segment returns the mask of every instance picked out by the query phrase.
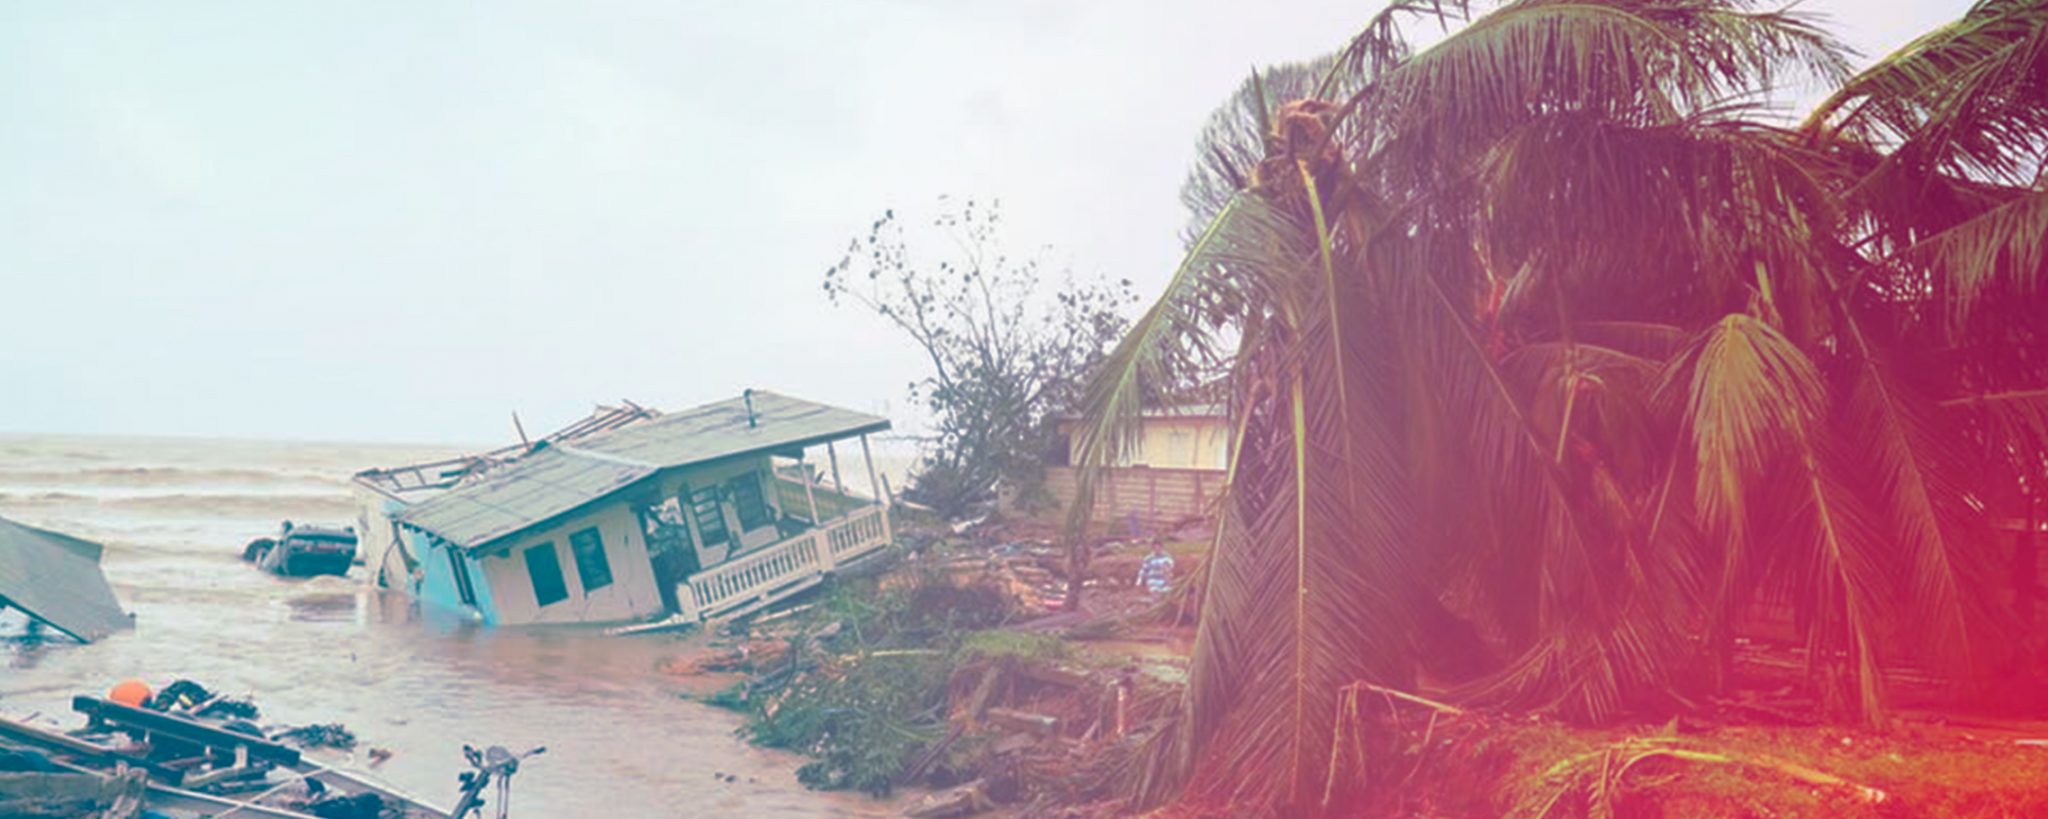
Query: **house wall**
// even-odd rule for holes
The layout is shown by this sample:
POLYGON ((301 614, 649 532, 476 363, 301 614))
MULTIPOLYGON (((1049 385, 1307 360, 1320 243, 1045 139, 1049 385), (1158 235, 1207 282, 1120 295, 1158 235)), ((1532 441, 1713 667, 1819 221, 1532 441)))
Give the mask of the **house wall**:
MULTIPOLYGON (((662 497, 677 497, 686 485, 693 491, 714 485, 722 485, 736 476, 749 472, 758 473, 764 499, 776 518, 783 514, 783 499, 772 480, 770 456, 764 454, 730 459, 690 467, 660 478, 659 492, 662 497)), ((779 539, 779 532, 773 524, 741 533, 737 515, 731 504, 722 502, 726 524, 729 531, 737 534, 742 549, 758 548, 779 539)), ((697 548, 700 567, 709 568, 729 558, 734 551, 731 543, 708 548, 704 546, 702 535, 694 514, 686 514, 692 542, 697 548)))
POLYGON ((495 545, 476 561, 473 573, 480 597, 488 592, 490 599, 485 621, 496 624, 625 622, 649 618, 664 612, 636 514, 624 499, 615 499, 549 527, 520 535, 505 545, 495 545), (586 593, 569 544, 570 534, 595 526, 600 532, 613 580, 612 584, 586 593), (524 555, 528 548, 545 543, 553 546, 568 593, 567 598, 544 607, 538 605, 524 555))
MULTIPOLYGON (((489 625, 587 622, 620 622, 647 619, 664 611, 635 503, 643 494, 621 495, 561 522, 491 546, 482 555, 458 557, 467 565, 477 603, 474 609, 462 602, 447 547, 412 529, 402 530, 409 550, 421 564, 416 580, 405 587, 423 602, 458 612, 470 612, 489 625), (610 585, 586 594, 569 543, 569 535, 593 526, 599 529, 614 581, 610 585), (544 607, 538 605, 524 551, 543 542, 553 545, 569 597, 544 607)), ((728 530, 736 535, 741 550, 760 548, 781 539, 773 520, 782 517, 785 499, 772 476, 769 455, 757 455, 710 463, 662 475, 656 488, 662 498, 677 496, 686 486, 693 490, 724 483, 739 475, 753 473, 762 481, 763 500, 771 511, 771 523, 742 533, 733 504, 720 501, 728 530)), ((685 514, 692 542, 697 548, 700 568, 714 566, 730 558, 735 543, 705 548, 695 515, 685 514)), ((378 514, 395 514, 404 504, 386 500, 390 508, 376 507, 378 514)), ((367 504, 363 516, 373 514, 367 504)))
MULTIPOLYGON (((1139 529, 1166 527, 1212 514, 1214 503, 1224 486, 1227 473, 1222 470, 1136 466, 1109 468, 1096 491, 1093 518, 1117 532, 1132 528, 1134 522, 1139 529)), ((1044 487, 1055 503, 1055 512, 1064 513, 1074 502, 1078 492, 1078 469, 1071 467, 1048 467, 1044 487)))
MULTIPOLYGON (((393 547, 399 541, 394 518, 408 506, 404 503, 355 483, 352 487, 352 494, 358 508, 356 527, 358 538, 358 555, 369 572, 371 581, 380 587, 409 590, 410 580, 403 559, 393 547)), ((415 558, 421 553, 412 551, 415 558)))
MULTIPOLYGON (((1139 440, 1134 450, 1124 453, 1115 465, 1124 467, 1143 466, 1168 468, 1221 470, 1227 468, 1230 428, 1226 419, 1218 417, 1148 417, 1141 421, 1139 440)), ((1062 427, 1068 438, 1069 464, 1080 464, 1082 442, 1078 423, 1062 427)))
POLYGON ((496 624, 499 620, 492 590, 482 581, 484 569, 482 560, 445 544, 437 542, 416 530, 404 529, 403 534, 407 547, 420 561, 420 570, 407 588, 422 603, 477 618, 488 624, 496 624), (450 557, 451 553, 466 566, 476 600, 474 608, 462 602, 450 557))

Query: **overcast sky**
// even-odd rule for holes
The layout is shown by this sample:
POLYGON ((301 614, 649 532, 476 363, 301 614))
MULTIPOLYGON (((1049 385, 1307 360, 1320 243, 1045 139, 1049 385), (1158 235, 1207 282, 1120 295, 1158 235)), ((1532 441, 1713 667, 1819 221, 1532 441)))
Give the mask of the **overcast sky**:
MULTIPOLYGON (((1132 278, 1149 296, 1176 262, 1184 216, 1176 195, 1202 121, 1255 65, 1309 58, 1340 45, 1379 2, 966 2, 955 0, 703 2, 78 3, 7 0, 0 8, 0 414, 0 431, 194 435, 349 440, 493 442, 510 436, 508 412, 546 428, 621 396, 671 409, 729 397, 749 385, 906 418, 905 384, 920 373, 914 351, 867 315, 830 306, 819 291, 822 272, 882 208, 929 216, 940 194, 1002 199, 1014 250, 1046 245, 1076 271, 1132 278)), ((1811 0, 1804 8, 1833 14, 1851 43, 1876 55, 1963 11, 1965 0, 1811 0)))

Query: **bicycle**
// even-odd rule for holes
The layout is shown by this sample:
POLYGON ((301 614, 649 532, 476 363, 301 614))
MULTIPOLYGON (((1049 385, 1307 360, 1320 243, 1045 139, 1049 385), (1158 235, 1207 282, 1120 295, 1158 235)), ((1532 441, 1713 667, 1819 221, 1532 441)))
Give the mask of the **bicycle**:
POLYGON ((518 772, 520 760, 544 753, 547 749, 542 745, 516 755, 502 746, 492 746, 482 751, 465 744, 462 751, 473 770, 461 773, 459 777, 462 795, 450 819, 466 819, 473 813, 482 817, 483 791, 495 781, 495 819, 507 819, 509 813, 511 777, 518 772))

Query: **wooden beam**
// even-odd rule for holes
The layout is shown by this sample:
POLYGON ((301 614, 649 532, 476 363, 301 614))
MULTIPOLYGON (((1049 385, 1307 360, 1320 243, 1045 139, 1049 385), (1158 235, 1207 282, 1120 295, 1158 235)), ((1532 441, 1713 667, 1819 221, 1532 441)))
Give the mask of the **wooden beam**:
POLYGON ((846 495, 841 478, 838 460, 836 454, 836 449, 831 441, 827 441, 826 445, 830 462, 835 491, 844 499, 846 495))
POLYGON ((812 478, 808 469, 806 450, 799 449, 798 456, 799 476, 803 483, 807 503, 809 510, 809 518, 812 525, 816 527, 820 520, 816 504, 812 478))
POLYGON ((89 696, 75 696, 72 701, 73 710, 83 713, 101 722, 119 727, 131 727, 173 737, 211 748, 227 749, 246 747, 252 757, 285 765, 297 765, 300 761, 300 751, 260 737, 234 732, 174 715, 136 708, 89 696))
POLYGON ((886 494, 882 491, 873 462, 867 434, 863 433, 860 437, 863 457, 866 464, 871 486, 871 490, 879 504, 886 506, 889 502, 886 494))

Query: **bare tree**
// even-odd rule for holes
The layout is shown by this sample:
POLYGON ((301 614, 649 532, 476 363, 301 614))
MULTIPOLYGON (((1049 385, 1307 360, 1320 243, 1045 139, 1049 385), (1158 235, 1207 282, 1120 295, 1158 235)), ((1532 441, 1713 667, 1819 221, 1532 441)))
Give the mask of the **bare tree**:
POLYGON ((933 425, 905 496, 952 516, 991 500, 1000 482, 1033 496, 1042 484, 1044 458, 1056 444, 1055 414, 1076 405, 1084 376, 1100 362, 1128 325, 1120 310, 1137 299, 1129 280, 1079 279, 1064 271, 1048 292, 1042 253, 1022 257, 1006 254, 999 237, 1002 220, 998 204, 969 200, 944 210, 928 224, 940 250, 931 256, 908 236, 895 210, 886 210, 825 274, 824 289, 835 304, 852 302, 891 322, 915 343, 931 365, 928 375, 909 386, 913 397, 929 411, 933 425))

